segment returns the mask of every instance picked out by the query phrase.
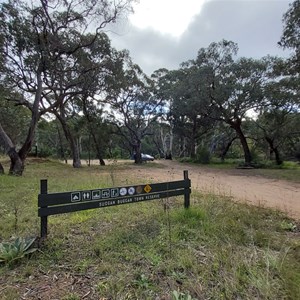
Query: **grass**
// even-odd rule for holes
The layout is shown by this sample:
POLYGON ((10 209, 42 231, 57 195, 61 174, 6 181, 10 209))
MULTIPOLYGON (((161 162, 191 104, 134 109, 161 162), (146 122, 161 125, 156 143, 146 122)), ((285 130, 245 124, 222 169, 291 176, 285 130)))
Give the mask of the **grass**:
MULTIPOLYGON (((182 197, 106 208, 49 217, 49 236, 42 248, 13 266, 0 265, 0 298, 5 300, 18 299, 175 299, 176 294, 178 299, 298 299, 300 292, 300 253, 299 224, 282 214, 275 211, 253 207, 233 202, 226 197, 193 192, 190 209, 184 210, 182 197)), ((9 240, 14 236, 37 236, 39 232, 39 220, 37 216, 37 195, 39 191, 39 178, 47 178, 49 182, 49 189, 54 192, 111 186, 113 180, 116 185, 130 184, 133 178, 124 178, 124 167, 87 167, 75 170, 71 167, 52 161, 43 160, 38 162, 30 161, 23 177, 0 176, 0 242, 9 240)))
POLYGON ((296 168, 298 169, 290 169, 286 168, 282 169, 256 169, 255 171, 255 175, 263 176, 269 178, 274 179, 285 180, 295 182, 300 182, 300 167, 296 168))
MULTIPOLYGON (((260 168, 251 169, 246 172, 254 176, 263 176, 267 178, 274 179, 285 180, 293 182, 300 182, 300 164, 295 162, 290 162, 288 161, 279 166, 274 163, 266 162, 259 163, 260 168)), ((243 160, 233 159, 228 159, 222 162, 218 159, 214 159, 208 164, 201 165, 204 166, 202 167, 216 169, 229 170, 236 169, 238 165, 243 163, 243 160)), ((180 159, 181 162, 188 163, 195 163, 189 158, 180 159)))

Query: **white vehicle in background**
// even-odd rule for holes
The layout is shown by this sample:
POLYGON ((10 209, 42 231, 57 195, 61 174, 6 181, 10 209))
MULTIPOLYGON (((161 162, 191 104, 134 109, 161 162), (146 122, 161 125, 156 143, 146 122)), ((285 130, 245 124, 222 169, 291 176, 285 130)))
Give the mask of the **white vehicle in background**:
POLYGON ((142 160, 143 161, 154 161, 154 157, 150 155, 146 154, 141 153, 143 154, 141 154, 142 160))
MULTIPOLYGON (((154 161, 154 157, 148 154, 141 153, 141 157, 142 161, 154 161)), ((132 160, 135 160, 135 152, 131 157, 132 160)))

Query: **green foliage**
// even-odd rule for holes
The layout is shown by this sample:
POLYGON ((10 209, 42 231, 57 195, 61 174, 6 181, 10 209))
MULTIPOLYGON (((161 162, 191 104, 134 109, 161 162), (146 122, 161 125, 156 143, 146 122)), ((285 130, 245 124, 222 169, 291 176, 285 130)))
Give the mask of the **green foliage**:
POLYGON ((291 70, 299 73, 299 64, 300 52, 299 48, 300 32, 300 0, 294 0, 290 5, 289 9, 285 14, 283 20, 284 24, 283 33, 281 39, 279 43, 282 47, 287 48, 294 50, 294 54, 290 62, 291 70))
POLYGON ((4 242, 0 243, 0 262, 10 264, 15 261, 20 259, 31 253, 35 252, 38 248, 31 248, 35 240, 35 238, 20 238, 18 237, 15 241, 11 242, 4 242))
POLYGON ((183 158, 179 158, 179 161, 183 163, 189 163, 193 162, 193 159, 189 157, 181 157, 183 158))
POLYGON ((198 147, 196 154, 196 159, 195 161, 202 164, 209 164, 210 162, 211 155, 210 154, 209 150, 205 147, 198 147))
POLYGON ((290 220, 283 220, 280 225, 280 226, 283 230, 292 231, 296 230, 297 226, 296 227, 295 223, 290 220))
POLYGON ((182 292, 179 292, 175 290, 173 291, 172 292, 172 298, 175 300, 195 300, 197 299, 193 298, 192 297, 188 292, 187 294, 182 292))
POLYGON ((295 154, 294 154, 297 160, 300 162, 300 142, 298 142, 295 148, 295 154))
MULTIPOLYGON (((21 106, 17 106, 12 102, 3 99, 5 98, 1 94, 1 84, 0 87, 0 116, 1 124, 4 130, 14 143, 19 144, 23 142, 27 132, 26 132, 29 122, 30 124, 30 119, 31 115, 29 110, 21 106)), ((9 92, 11 93, 7 93, 6 97, 18 97, 12 93, 14 92, 12 91, 9 92)), ((0 148, 1 150, 1 145, 0 148)))
POLYGON ((145 274, 142 274, 138 276, 138 278, 133 281, 135 286, 136 285, 138 288, 145 289, 149 289, 151 287, 151 283, 145 274))

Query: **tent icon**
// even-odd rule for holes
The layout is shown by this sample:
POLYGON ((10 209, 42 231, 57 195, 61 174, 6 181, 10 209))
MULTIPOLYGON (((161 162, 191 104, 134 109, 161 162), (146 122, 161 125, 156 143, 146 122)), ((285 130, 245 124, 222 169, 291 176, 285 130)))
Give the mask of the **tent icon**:
POLYGON ((81 200, 80 193, 81 192, 73 192, 75 193, 71 193, 71 202, 79 202, 81 200))

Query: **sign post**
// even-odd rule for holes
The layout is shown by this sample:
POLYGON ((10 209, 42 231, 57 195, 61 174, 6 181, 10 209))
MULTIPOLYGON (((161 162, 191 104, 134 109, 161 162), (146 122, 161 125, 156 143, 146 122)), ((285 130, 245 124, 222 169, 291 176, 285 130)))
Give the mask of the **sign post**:
MULTIPOLYGON (((45 238, 47 235, 48 221, 48 217, 46 214, 45 216, 41 216, 41 238, 45 238)), ((47 184, 47 180, 41 180, 40 183, 40 195, 46 195, 48 191, 47 184)), ((43 208, 47 208, 47 206, 43 206, 43 202, 40 207, 43 208)))
POLYGON ((177 181, 149 184, 134 185, 122 187, 100 188, 88 190, 57 193, 48 193, 47 180, 41 180, 40 185, 40 193, 38 197, 38 215, 41 219, 41 238, 46 238, 48 233, 48 216, 58 214, 111 206, 154 200, 183 195, 184 197, 184 207, 189 208, 190 204, 191 182, 188 176, 188 171, 184 171, 184 179, 177 181))
MULTIPOLYGON (((189 208, 190 204, 190 196, 191 190, 186 188, 184 191, 184 206, 185 208, 189 208)), ((184 172, 184 181, 190 182, 189 178, 188 177, 188 172, 186 169, 184 172)))

